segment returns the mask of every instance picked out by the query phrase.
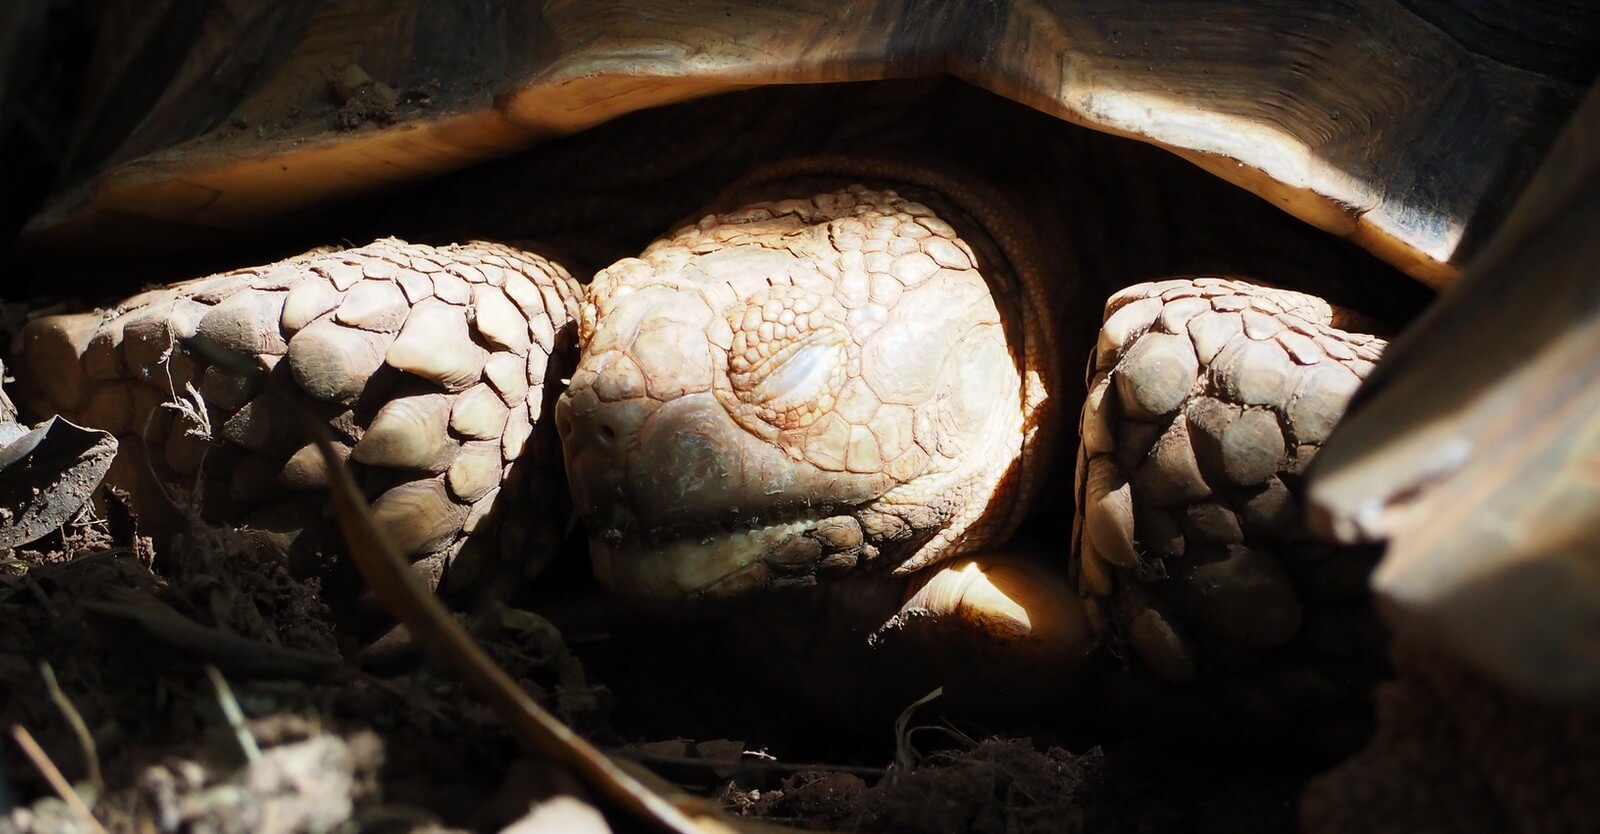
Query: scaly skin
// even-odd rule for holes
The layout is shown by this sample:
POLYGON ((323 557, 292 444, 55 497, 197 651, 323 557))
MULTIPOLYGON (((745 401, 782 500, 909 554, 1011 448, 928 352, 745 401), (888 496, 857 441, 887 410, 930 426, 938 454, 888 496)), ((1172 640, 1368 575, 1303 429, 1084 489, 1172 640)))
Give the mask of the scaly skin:
POLYGON ((1335 548, 1312 539, 1304 524, 1302 474, 1385 345, 1379 338, 1341 328, 1367 326, 1363 318, 1301 293, 1216 277, 1136 284, 1111 296, 1088 370, 1088 390, 1080 422, 1072 571, 1095 631, 1130 665, 1130 684, 1179 691, 1199 683, 1204 712, 1247 716, 1256 724, 1284 727, 1312 722, 1341 748, 1365 711, 1342 709, 1376 680, 1383 644, 1366 592, 1366 577, 1378 556, 1376 549, 1335 548), (1308 708, 1317 712, 1310 722, 1295 716, 1308 708))
POLYGON ((286 534, 302 569, 323 574, 336 543, 325 535, 325 479, 320 459, 296 423, 296 409, 327 419, 385 529, 435 587, 449 574, 450 588, 475 589, 503 562, 502 549, 518 554, 529 533, 526 513, 499 513, 507 504, 549 503, 558 487, 544 407, 570 366, 570 337, 580 289, 564 269, 526 251, 488 242, 438 248, 388 239, 350 250, 318 251, 263 267, 238 270, 139 294, 110 310, 37 319, 26 328, 20 382, 36 412, 57 413, 116 434, 122 446, 108 481, 131 492, 146 532, 162 535, 180 530, 187 510, 286 534), (244 379, 217 362, 223 352, 268 373, 264 379, 244 379))
POLYGON ((598 274, 590 287, 581 326, 582 360, 556 410, 574 498, 591 531, 596 574, 617 594, 649 604, 671 606, 869 570, 911 571, 1003 541, 1015 527, 1048 461, 1057 360, 1035 247, 996 199, 956 180, 922 178, 927 186, 905 185, 917 169, 897 164, 817 160, 768 172, 737 187, 728 200, 740 208, 707 215, 598 274))

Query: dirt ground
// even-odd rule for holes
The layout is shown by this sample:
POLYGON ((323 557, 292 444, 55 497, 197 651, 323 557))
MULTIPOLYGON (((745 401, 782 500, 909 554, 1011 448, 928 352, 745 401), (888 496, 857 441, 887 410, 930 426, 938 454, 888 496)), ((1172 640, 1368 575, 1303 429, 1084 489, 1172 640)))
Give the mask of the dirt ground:
MULTIPOLYGON (((114 522, 84 519, 0 564, 1 725, 24 728, 110 831, 495 831, 518 820, 534 801, 574 791, 571 777, 519 751, 500 722, 448 673, 423 662, 398 675, 361 673, 337 660, 329 617, 313 586, 295 580, 231 530, 202 529, 162 558, 163 576, 151 571, 151 555, 114 522)), ((1051 831, 1204 832, 1293 830, 1293 797, 1306 768, 1245 759, 1224 748, 1180 748, 1128 738, 1090 746, 1044 729, 1033 738, 987 735, 984 722, 920 712, 903 732, 886 723, 872 732, 831 734, 822 726, 798 728, 765 710, 757 687, 737 686, 738 668, 697 680, 663 674, 657 663, 621 668, 611 688, 590 676, 541 617, 507 608, 473 623, 473 631, 526 690, 602 748, 645 765, 735 813, 803 827, 845 831, 1010 832, 1051 831)), ((89 830, 51 790, 37 765, 8 743, 2 829, 20 831, 89 830)))
MULTIPOLYGON (((7 731, 0 775, 0 831, 93 831, 51 781, 62 779, 107 830, 179 832, 364 832, 604 830, 584 805, 541 800, 583 794, 569 774, 519 749, 500 720, 447 672, 415 657, 376 671, 346 663, 316 582, 291 577, 245 534, 196 522, 184 538, 158 552, 114 495, 49 536, 0 556, 0 723, 7 731)), ((897 727, 894 712, 845 723, 806 717, 775 694, 710 625, 629 632, 626 619, 608 619, 578 555, 569 552, 529 608, 498 607, 471 619, 472 632, 525 690, 600 748, 651 769, 738 816, 807 828, 867 832, 1269 832, 1294 830, 1296 796, 1305 780, 1329 764, 1328 755, 1211 732, 1186 737, 1093 728, 1092 721, 1016 721, 924 705, 897 727)), ((51 3, 40 36, 50 48, 33 53, 8 95, 0 142, 9 187, 4 215, 9 296, 0 310, 0 330, 14 331, 27 309, 54 302, 64 273, 14 256, 12 235, 55 184, 83 71, 81 46, 94 34, 89 2, 51 3)), ((443 208, 506 174, 502 166, 437 186, 405 222, 451 236, 443 208)), ((396 118, 394 91, 374 90, 352 76, 336 112, 351 130, 396 118)), ((138 269, 175 278, 204 270, 193 262, 138 269)), ((640 228, 659 226, 675 209, 638 212, 640 228)), ((1413 311, 1423 296, 1402 291, 1388 306, 1413 311)), ((289 236, 276 243, 286 251, 305 242, 289 236)), ((93 285, 127 293, 100 274, 93 285)))

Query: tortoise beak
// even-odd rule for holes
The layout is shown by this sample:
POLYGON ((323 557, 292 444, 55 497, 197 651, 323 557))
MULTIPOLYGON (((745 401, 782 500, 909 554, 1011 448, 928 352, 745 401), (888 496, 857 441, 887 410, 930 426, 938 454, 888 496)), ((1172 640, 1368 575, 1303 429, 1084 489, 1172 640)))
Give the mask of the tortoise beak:
POLYGON ((737 596, 766 583, 755 569, 787 542, 838 510, 871 501, 891 485, 887 476, 823 472, 744 430, 709 391, 683 396, 660 404, 646 397, 603 403, 582 375, 557 403, 556 417, 574 501, 591 534, 591 552, 599 579, 622 596, 669 602, 700 596, 737 596))

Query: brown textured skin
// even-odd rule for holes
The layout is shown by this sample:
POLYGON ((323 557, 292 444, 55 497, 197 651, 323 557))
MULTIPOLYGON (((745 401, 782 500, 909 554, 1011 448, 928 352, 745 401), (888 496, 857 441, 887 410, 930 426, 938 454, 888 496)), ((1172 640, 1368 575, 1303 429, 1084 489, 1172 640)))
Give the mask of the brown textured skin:
POLYGON ((638 601, 669 606, 869 570, 908 572, 1003 541, 1020 519, 1048 461, 1058 362, 1037 245, 1000 200, 969 181, 890 161, 818 159, 771 169, 736 187, 723 201, 738 208, 705 216, 599 273, 590 287, 582 323, 582 360, 556 410, 575 501, 590 527, 597 575, 615 592, 638 601))
MULTIPOLYGON (((548 422, 541 419, 552 380, 566 375, 578 289, 565 270, 538 256, 511 247, 482 242, 436 247, 388 239, 349 250, 319 250, 280 262, 190 281, 140 294, 109 310, 42 318, 28 324, 19 376, 30 404, 112 432, 125 441, 109 481, 130 491, 147 528, 161 534, 177 531, 188 511, 287 534, 323 529, 325 477, 314 449, 296 424, 298 409, 322 417, 333 430, 382 524, 435 587, 448 576, 450 589, 479 586, 536 528, 525 513, 500 513, 502 506, 555 500, 556 478, 528 470, 553 467, 548 422), (251 380, 216 361, 225 353, 267 374, 251 380)), ((302 559, 324 561, 325 535, 286 541, 302 559)), ((319 573, 327 565, 301 564, 319 573)))

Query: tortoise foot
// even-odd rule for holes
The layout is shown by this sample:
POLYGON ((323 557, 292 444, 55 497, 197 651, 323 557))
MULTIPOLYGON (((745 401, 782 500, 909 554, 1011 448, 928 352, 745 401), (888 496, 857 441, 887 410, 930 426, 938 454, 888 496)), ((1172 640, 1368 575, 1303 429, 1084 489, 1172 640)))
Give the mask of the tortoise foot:
POLYGON ((1258 718, 1287 725, 1301 706, 1335 701, 1341 690, 1361 691, 1372 673, 1352 676, 1352 670, 1382 665, 1365 588, 1376 553, 1370 549, 1334 547, 1312 538, 1302 518, 1303 473, 1385 345, 1380 338, 1339 329, 1359 319, 1309 295, 1229 279, 1201 277, 1130 286, 1111 297, 1088 373, 1089 393, 1082 413, 1077 490, 1079 520, 1074 538, 1074 577, 1096 628, 1138 672, 1176 686, 1225 687, 1234 694, 1217 700, 1258 718))
MULTIPOLYGON (((502 528, 500 508, 541 481, 512 473, 556 464, 552 437, 536 434, 549 379, 565 376, 568 358, 561 343, 576 313, 576 285, 562 268, 522 250, 483 242, 437 247, 386 239, 355 249, 312 252, 269 265, 221 274, 144 292, 109 310, 41 318, 27 327, 19 376, 33 406, 112 433, 124 441, 109 481, 129 491, 147 531, 162 539, 181 530, 194 515, 280 533, 304 572, 322 573, 338 562, 322 555, 337 543, 299 535, 311 529, 327 535, 324 464, 301 427, 306 415, 330 426, 382 526, 432 583, 475 584, 483 566, 504 560, 456 559, 465 550, 496 551, 477 531, 502 528)), ((532 526, 522 517, 509 526, 532 526)))

